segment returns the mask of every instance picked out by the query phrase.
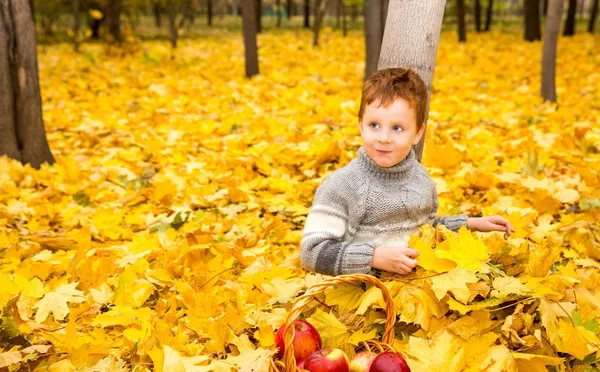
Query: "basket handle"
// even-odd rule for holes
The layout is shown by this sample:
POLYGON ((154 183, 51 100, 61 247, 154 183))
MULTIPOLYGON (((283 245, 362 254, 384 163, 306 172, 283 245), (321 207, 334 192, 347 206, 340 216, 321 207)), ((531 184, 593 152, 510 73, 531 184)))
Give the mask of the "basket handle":
POLYGON ((312 300, 314 296, 325 291, 328 287, 343 284, 348 284, 358 282, 367 282, 372 284, 381 290, 386 306, 385 312, 387 316, 384 334, 382 338, 382 342, 391 345, 395 337, 394 327, 396 319, 396 315, 393 301, 387 288, 381 281, 372 275, 362 274, 351 274, 347 275, 342 275, 328 279, 309 288, 303 295, 296 298, 292 309, 286 316, 284 324, 286 328, 284 334, 284 339, 285 349, 283 358, 286 372, 294 372, 298 371, 294 354, 293 344, 293 340, 295 332, 293 324, 300 314, 305 306, 312 300))

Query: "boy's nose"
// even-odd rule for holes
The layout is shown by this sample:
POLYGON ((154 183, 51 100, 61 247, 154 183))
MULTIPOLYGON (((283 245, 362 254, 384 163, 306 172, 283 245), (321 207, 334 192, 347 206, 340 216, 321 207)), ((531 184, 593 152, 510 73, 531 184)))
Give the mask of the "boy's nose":
POLYGON ((383 143, 387 143, 390 142, 391 136, 386 132, 381 132, 379 136, 379 141, 383 143))

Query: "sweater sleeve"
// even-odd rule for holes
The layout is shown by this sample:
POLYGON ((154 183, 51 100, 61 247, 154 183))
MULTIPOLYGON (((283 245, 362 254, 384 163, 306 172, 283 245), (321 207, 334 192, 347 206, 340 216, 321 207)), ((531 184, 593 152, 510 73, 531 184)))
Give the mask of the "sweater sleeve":
POLYGON ((302 236, 300 258, 305 269, 327 275, 334 275, 360 273, 370 273, 374 247, 368 244, 351 244, 343 239, 350 236, 348 222, 351 211, 350 203, 357 201, 356 191, 339 176, 334 173, 320 185, 315 195, 313 204, 306 221, 302 236))
POLYGON ((436 226, 437 224, 441 224, 445 226, 450 230, 456 232, 463 226, 466 226, 468 216, 465 214, 460 214, 452 216, 446 216, 436 217, 438 206, 438 198, 436 189, 434 187, 433 194, 433 211, 432 209, 431 219, 433 219, 433 226, 436 226))

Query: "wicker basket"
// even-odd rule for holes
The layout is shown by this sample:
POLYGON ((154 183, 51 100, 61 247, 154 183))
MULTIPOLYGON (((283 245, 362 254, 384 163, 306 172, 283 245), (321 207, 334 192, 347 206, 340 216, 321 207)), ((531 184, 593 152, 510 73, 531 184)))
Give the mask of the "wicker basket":
POLYGON ((386 306, 386 318, 385 330, 381 342, 373 341, 363 342, 357 349, 379 352, 388 351, 395 351, 391 345, 395 337, 394 328, 396 317, 393 301, 387 289, 380 280, 373 276, 364 274, 353 274, 351 275, 343 275, 328 279, 318 284, 311 287, 301 296, 295 299, 292 309, 285 317, 284 326, 286 327, 284 335, 285 350, 283 360, 272 360, 270 370, 272 372, 299 372, 294 355, 294 351, 292 342, 294 335, 294 322, 299 316, 305 306, 312 300, 314 296, 323 292, 329 287, 344 284, 360 282, 364 282, 372 284, 381 290, 386 306))

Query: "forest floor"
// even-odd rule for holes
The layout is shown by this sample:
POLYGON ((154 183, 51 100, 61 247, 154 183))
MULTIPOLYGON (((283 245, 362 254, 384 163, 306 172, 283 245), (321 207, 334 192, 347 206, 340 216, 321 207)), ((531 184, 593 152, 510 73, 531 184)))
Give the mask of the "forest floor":
MULTIPOLYGON (((37 170, 0 157, 0 310, 0 368, 42 370, 264 371, 274 353, 273 334, 292 307, 295 297, 325 277, 303 271, 298 260, 301 230, 317 186, 332 171, 350 162, 360 145, 357 114, 364 69, 364 44, 357 30, 344 39, 339 32, 323 31, 320 48, 311 48, 312 33, 299 29, 259 35, 260 75, 246 80, 240 32, 215 31, 210 38, 183 39, 174 53, 166 41, 131 41, 124 52, 97 44, 84 44, 79 55, 67 43, 39 47, 40 79, 47 136, 57 164, 37 170)), ((468 44, 457 44, 455 32, 442 34, 435 73, 423 163, 437 184, 441 214, 505 215, 517 230, 506 242, 499 234, 451 233, 426 226, 411 241, 422 252, 417 272, 403 277, 383 277, 399 316, 394 347, 405 354, 413 371, 505 371, 585 370, 598 365, 600 298, 600 62, 597 36, 583 34, 559 39, 557 75, 558 105, 543 104, 540 95, 541 42, 527 43, 518 34, 470 34, 468 44)), ((350 354, 361 340, 381 340, 385 316, 380 292, 355 284, 331 288, 305 307, 302 315, 320 331, 326 347, 341 347, 350 354)))

